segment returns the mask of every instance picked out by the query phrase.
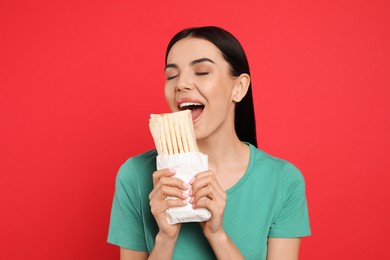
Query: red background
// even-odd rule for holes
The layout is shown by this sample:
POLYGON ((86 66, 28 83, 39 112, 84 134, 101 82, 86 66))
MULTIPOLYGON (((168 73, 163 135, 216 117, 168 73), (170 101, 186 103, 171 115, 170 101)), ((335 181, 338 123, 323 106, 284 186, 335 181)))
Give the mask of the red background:
POLYGON ((301 259, 390 259, 388 247, 389 219, 388 199, 390 195, 389 180, 390 111, 389 48, 389 1, 342 1, 338 0, 310 1, 237 1, 233 3, 209 1, 48 1, 0 0, 0 259, 118 259, 118 248, 105 243, 116 172, 127 158, 154 147, 148 128, 148 114, 166 111, 163 89, 164 50, 171 36, 183 27, 213 24, 226 28, 238 37, 246 50, 251 65, 258 129, 259 147, 272 154, 289 160, 300 168, 306 179, 313 235, 302 242, 301 259))

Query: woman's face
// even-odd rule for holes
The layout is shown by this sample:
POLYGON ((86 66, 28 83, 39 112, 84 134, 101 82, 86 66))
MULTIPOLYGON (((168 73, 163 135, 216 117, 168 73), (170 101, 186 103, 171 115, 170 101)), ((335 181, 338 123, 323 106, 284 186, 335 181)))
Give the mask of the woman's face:
POLYGON ((229 64, 223 57, 219 49, 209 41, 197 38, 184 38, 173 45, 167 57, 167 64, 165 70, 166 81, 165 86, 165 96, 169 106, 172 111, 191 109, 195 131, 197 139, 207 138, 211 135, 226 130, 231 132, 234 128, 234 104, 233 99, 234 91, 234 87, 237 83, 236 78, 232 77, 229 72, 230 68, 229 64))

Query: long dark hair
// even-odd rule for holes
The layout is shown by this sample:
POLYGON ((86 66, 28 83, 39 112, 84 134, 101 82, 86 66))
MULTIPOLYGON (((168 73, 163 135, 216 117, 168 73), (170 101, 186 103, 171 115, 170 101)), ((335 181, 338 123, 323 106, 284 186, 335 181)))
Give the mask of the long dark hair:
MULTIPOLYGON (((221 28, 213 26, 207 26, 205 27, 194 27, 185 29, 179 32, 172 38, 167 47, 165 59, 165 65, 167 62, 167 58, 170 50, 175 43, 184 38, 189 37, 199 38, 207 40, 212 43, 221 51, 224 58, 230 65, 230 72, 232 76, 237 77, 244 73, 250 75, 248 60, 242 46, 236 38, 229 32, 221 28)), ((250 83, 249 88, 246 95, 240 102, 236 104, 235 111, 235 130, 238 137, 241 141, 250 143, 257 147, 256 127, 255 120, 253 100, 252 89, 252 84, 250 83)))

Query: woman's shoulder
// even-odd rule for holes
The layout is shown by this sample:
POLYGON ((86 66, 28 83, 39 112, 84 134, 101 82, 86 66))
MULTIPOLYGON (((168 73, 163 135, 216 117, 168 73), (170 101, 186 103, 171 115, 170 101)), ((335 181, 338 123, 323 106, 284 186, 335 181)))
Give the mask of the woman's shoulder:
POLYGON ((268 171, 272 174, 281 175, 277 177, 285 179, 289 179, 292 181, 303 181, 303 176, 299 168, 289 161, 285 159, 272 155, 265 151, 259 148, 252 146, 252 150, 254 154, 253 158, 255 167, 260 168, 264 171, 268 171))
POLYGON ((126 160, 120 167, 118 173, 117 178, 122 180, 126 180, 136 178, 139 176, 141 177, 146 174, 149 175, 155 170, 156 166, 156 160, 157 152, 154 148, 154 150, 150 150, 131 157, 126 160))
POLYGON ((124 162, 122 166, 124 166, 136 164, 146 164, 151 162, 151 161, 155 162, 155 159, 157 155, 157 153, 156 149, 154 149, 136 155, 129 158, 124 162))

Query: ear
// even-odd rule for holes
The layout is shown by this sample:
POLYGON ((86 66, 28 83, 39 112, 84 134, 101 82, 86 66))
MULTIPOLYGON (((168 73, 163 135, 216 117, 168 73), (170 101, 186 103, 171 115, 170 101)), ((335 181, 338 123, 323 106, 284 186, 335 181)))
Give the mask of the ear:
POLYGON ((248 90, 250 83, 250 77, 248 74, 244 73, 238 77, 236 78, 236 82, 233 88, 232 93, 232 101, 237 103, 241 101, 245 96, 248 90))

